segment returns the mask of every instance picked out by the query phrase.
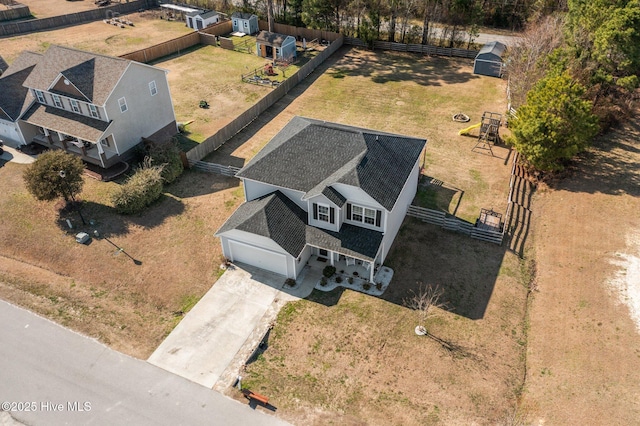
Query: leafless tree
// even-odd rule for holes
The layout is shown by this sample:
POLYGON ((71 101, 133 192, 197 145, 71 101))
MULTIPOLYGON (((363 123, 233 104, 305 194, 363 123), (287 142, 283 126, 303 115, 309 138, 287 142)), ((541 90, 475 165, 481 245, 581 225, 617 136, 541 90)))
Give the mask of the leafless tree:
POLYGON ((420 327, 423 332, 422 334, 426 334, 426 325, 427 319, 435 314, 438 309, 443 309, 446 303, 442 302, 441 299, 445 291, 438 285, 434 286, 428 285, 424 287, 422 283, 418 283, 419 287, 418 292, 411 291, 412 295, 404 300, 404 305, 413 310, 418 314, 418 327, 420 327))

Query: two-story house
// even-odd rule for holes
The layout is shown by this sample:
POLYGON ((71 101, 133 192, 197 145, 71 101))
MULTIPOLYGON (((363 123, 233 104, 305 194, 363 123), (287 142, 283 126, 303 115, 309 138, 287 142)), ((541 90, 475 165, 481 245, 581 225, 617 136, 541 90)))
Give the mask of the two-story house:
MULTIPOLYGON (((22 89, 17 88, 15 79, 10 83, 23 98, 13 97, 10 102, 16 107, 22 105, 18 119, 12 116, 17 125, 20 143, 35 142, 48 147, 62 149, 80 156, 84 161, 106 168, 120 161, 126 161, 143 138, 163 140, 178 132, 173 106, 165 70, 129 60, 90 53, 65 47, 53 45, 43 55, 24 53, 26 59, 37 57, 37 62, 29 68, 28 75, 23 75, 22 89)), ((0 83, 8 76, 1 76, 0 83)))
POLYGON ((224 256, 233 262, 241 262, 284 275, 295 279, 311 256, 319 256, 332 265, 343 260, 355 262, 365 267, 373 283, 376 270, 384 261, 416 192, 420 169, 419 161, 427 140, 374 131, 301 117, 294 117, 237 175, 244 184, 245 201, 215 234, 221 239, 224 256))

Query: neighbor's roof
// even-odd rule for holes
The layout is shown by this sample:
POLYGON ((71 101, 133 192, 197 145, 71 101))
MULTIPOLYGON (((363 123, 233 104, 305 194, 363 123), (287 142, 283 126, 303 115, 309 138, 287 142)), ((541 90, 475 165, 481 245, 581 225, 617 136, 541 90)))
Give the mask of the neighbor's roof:
POLYGON ((54 107, 44 105, 36 102, 24 115, 21 119, 29 123, 43 127, 88 141, 97 142, 107 129, 110 123, 54 107))
POLYGON ((326 188, 336 183, 341 183, 361 188, 389 211, 391 211, 426 143, 426 139, 421 139, 380 132, 301 117, 295 117, 236 175, 240 177, 305 192, 305 199, 324 192, 326 188))
POLYGON ((275 46, 281 46, 289 36, 283 34, 275 33, 267 31, 261 31, 256 38, 256 41, 268 44, 275 46))
POLYGON ((241 12, 235 12, 231 15, 233 19, 234 18, 245 19, 250 19, 255 16, 257 19, 257 16, 253 14, 249 13, 241 12))
POLYGON ((500 58, 502 58, 503 53, 506 51, 506 45, 497 41, 493 41, 485 44, 478 53, 476 57, 483 55, 489 54, 490 55, 494 55, 500 58))
POLYGON ((4 72, 0 78, 0 118, 15 122, 32 101, 32 97, 29 93, 28 88, 23 86, 24 82, 32 71, 43 55, 26 51, 19 55, 9 67, 4 72))
POLYGON ((101 106, 106 102, 107 98, 129 65, 131 61, 119 58, 100 55, 60 46, 52 45, 43 55, 41 60, 24 83, 26 87, 47 91, 56 80, 61 76, 69 81, 85 96, 87 101, 101 106))
POLYGON ((192 17, 199 16, 203 19, 206 19, 220 14, 218 12, 214 10, 205 11, 199 10, 201 11, 196 11, 187 13, 187 15, 192 17))
POLYGON ((375 258, 383 238, 382 233, 376 231, 347 224, 343 224, 340 232, 333 232, 311 226, 307 224, 307 213, 278 190, 257 199, 243 203, 215 234, 218 235, 235 229, 263 236, 271 239, 294 257, 298 257, 307 244, 328 249, 345 255, 370 261, 375 258))

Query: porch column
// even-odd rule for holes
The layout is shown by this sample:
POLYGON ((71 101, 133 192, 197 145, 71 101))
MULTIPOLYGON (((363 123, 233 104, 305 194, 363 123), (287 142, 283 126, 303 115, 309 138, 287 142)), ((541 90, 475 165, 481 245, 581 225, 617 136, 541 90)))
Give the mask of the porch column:
POLYGON ((330 264, 331 266, 335 266, 334 263, 335 252, 331 251, 329 251, 330 255, 330 264))
POLYGON ((373 261, 371 262, 370 271, 370 282, 374 282, 374 277, 375 261, 373 261))

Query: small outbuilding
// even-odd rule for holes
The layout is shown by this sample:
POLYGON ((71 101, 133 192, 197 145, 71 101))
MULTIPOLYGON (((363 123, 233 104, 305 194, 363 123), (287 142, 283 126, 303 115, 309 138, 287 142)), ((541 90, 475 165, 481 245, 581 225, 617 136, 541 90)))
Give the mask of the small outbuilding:
POLYGON ((259 31, 258 24, 258 16, 249 13, 239 12, 234 12, 231 17, 232 19, 232 26, 233 32, 239 32, 247 34, 254 34, 259 31))
POLYGON ((501 78, 504 64, 503 60, 503 56, 506 50, 506 45, 497 41, 493 41, 484 45, 477 55, 474 62, 474 74, 477 74, 501 78))
POLYGON ((220 22, 221 18, 220 14, 218 12, 211 10, 207 11, 196 11, 187 13, 186 18, 187 22, 187 26, 195 30, 200 30, 205 28, 216 23, 220 22))
POLYGON ((296 41, 295 37, 282 34, 265 31, 261 31, 256 39, 257 51, 257 55, 274 61, 291 61, 296 58, 296 41))

